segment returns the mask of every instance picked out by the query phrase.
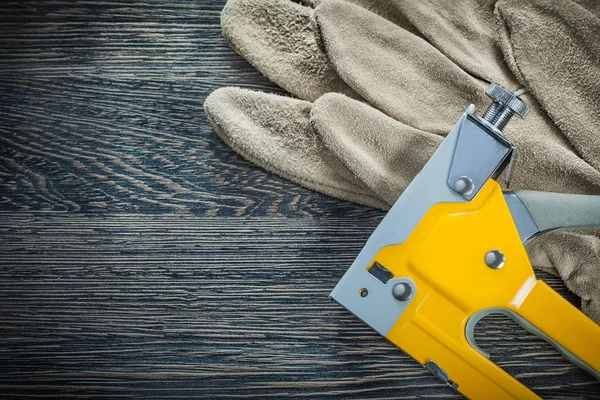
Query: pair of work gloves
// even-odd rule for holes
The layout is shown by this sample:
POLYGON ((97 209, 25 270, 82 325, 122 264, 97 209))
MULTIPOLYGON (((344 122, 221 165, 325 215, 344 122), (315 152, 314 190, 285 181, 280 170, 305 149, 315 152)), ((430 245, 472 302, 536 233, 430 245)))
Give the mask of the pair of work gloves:
MULTIPOLYGON (((205 103, 205 111, 216 132, 232 149, 257 165, 308 188, 345 200, 386 210, 392 206, 456 122, 467 105, 474 103, 480 115, 490 103, 484 92, 491 81, 513 90, 523 88, 529 92, 521 97, 532 109, 525 121, 511 120, 504 133, 517 149, 511 176, 511 188, 569 193, 600 195, 600 1, 590 0, 228 0, 221 17, 223 33, 230 45, 259 71, 295 97, 270 94, 238 88, 222 88, 211 94, 205 103)), ((600 324, 600 232, 554 232, 536 239, 526 246, 533 266, 561 277, 571 291, 581 297, 583 312, 600 324)))

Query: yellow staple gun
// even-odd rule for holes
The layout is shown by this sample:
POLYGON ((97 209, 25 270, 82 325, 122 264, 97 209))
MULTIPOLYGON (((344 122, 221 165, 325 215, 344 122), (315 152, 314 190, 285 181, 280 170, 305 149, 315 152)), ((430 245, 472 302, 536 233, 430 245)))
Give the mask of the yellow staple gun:
POLYGON ((355 261, 331 293, 331 297, 415 359, 447 384, 471 399, 538 399, 534 393, 491 361, 488 355, 474 342, 474 327, 481 318, 493 313, 502 313, 512 318, 524 328, 551 343, 567 358, 600 379, 600 328, 542 281, 537 280, 523 245, 537 235, 557 229, 600 229, 600 196, 574 195, 525 191, 503 192, 495 180, 507 166, 509 172, 515 148, 500 132, 513 115, 526 116, 530 109, 518 96, 503 87, 492 84, 486 92, 494 101, 482 117, 475 117, 473 104, 469 107, 426 165, 411 183, 371 236, 355 261))

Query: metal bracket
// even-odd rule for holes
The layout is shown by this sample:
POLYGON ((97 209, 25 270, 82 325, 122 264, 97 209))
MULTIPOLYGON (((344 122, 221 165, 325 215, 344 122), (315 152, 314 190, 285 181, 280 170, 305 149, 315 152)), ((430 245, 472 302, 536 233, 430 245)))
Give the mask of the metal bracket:
POLYGON ((511 163, 514 156, 514 145, 507 139, 494 127, 471 114, 467 114, 460 129, 457 144, 451 164, 447 184, 455 191, 467 200, 473 199, 489 179, 496 179, 505 168, 511 163))
POLYGON ((348 270, 344 280, 336 286, 336 293, 331 297, 342 304, 346 308, 382 335, 385 336, 404 312, 416 295, 417 287, 414 281, 407 277, 401 277, 389 279, 385 283, 378 277, 365 268, 348 270), (395 292, 395 288, 398 284, 407 286, 409 295, 405 298, 398 298, 395 292))

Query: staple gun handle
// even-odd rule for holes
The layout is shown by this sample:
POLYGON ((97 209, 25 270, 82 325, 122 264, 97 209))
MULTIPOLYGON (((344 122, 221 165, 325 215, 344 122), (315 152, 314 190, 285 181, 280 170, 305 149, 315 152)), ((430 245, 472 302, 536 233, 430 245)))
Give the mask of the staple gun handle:
POLYGON ((516 298, 509 308, 493 308, 480 311, 474 314, 469 320, 466 327, 466 337, 469 344, 484 355, 489 358, 488 354, 476 345, 473 335, 475 326, 484 317, 491 314, 503 314, 511 318, 526 330, 545 340, 552 345, 566 358, 600 380, 600 327, 580 312, 566 300, 541 280, 533 280, 525 286, 521 298, 516 298), (573 332, 578 332, 574 336, 573 332))
POLYGON ((381 249, 375 257, 378 262, 388 267, 398 277, 407 276, 414 280, 417 289, 414 300, 385 336, 424 365, 437 365, 448 376, 447 383, 471 399, 540 399, 536 395, 487 357, 473 340, 473 329, 482 316, 499 312, 509 316, 526 329, 549 342, 570 360, 600 379, 600 327, 535 276, 511 212, 499 185, 490 179, 473 200, 466 203, 440 203, 433 206, 422 219, 406 242, 381 249), (493 249, 502 255, 504 263, 497 266, 489 263, 487 256, 493 249))
POLYGON ((527 330, 550 343, 570 361, 584 369, 600 380, 600 327, 578 310, 542 281, 534 277, 525 284, 520 297, 516 296, 515 301, 493 308, 488 308, 472 313, 461 311, 438 293, 429 292, 409 323, 394 330, 387 336, 395 343, 402 343, 402 348, 425 366, 433 361, 442 368, 448 379, 444 381, 450 386, 454 387, 470 399, 538 399, 540 398, 507 372, 497 365, 478 347, 473 338, 473 330, 478 321, 487 315, 498 313, 509 316, 527 330), (462 333, 451 327, 461 325, 461 321, 466 321, 462 333))
POLYGON ((517 309, 518 314, 524 318, 536 328, 549 337, 549 342, 554 345, 570 360, 600 379, 600 327, 594 322, 578 310, 570 303, 541 280, 537 280, 526 297, 517 309), (569 355, 571 354, 581 361, 579 362, 569 355))

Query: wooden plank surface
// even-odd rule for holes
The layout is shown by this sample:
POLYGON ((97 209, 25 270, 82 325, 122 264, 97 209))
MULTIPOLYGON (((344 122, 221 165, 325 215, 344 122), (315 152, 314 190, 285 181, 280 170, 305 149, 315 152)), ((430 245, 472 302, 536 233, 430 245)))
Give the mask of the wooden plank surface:
MULTIPOLYGON (((90 217, 73 214, 21 214, 3 216, 0 232, 0 390, 20 396, 27 394, 96 395, 103 397, 124 397, 128 396, 229 398, 256 397, 415 398, 457 397, 449 389, 340 306, 328 300, 328 294, 355 256, 378 221, 341 219, 311 220, 276 218, 233 219, 180 216, 107 215, 90 217)), ((551 398, 600 396, 600 385, 586 373, 569 364, 547 345, 503 318, 488 318, 475 339, 494 355, 493 359, 543 396, 551 398)), ((547 281, 560 289, 556 277, 547 281)))
POLYGON ((203 113, 202 102, 212 90, 225 85, 236 85, 272 91, 278 90, 230 49, 220 35, 219 14, 225 1, 159 1, 141 2, 119 1, 1 2, 0 10, 0 199, 3 210, 38 210, 94 212, 194 213, 214 216, 281 215, 293 217, 354 214, 360 208, 307 190, 256 168, 230 151, 212 131, 203 113))
MULTIPOLYGON (((181 1, 47 1, 7 1, 0 3, 0 315, 0 397, 280 398, 285 397, 342 398, 441 398, 458 396, 326 296, 381 218, 383 213, 314 193, 256 168, 229 150, 211 130, 202 112, 203 99, 218 86, 235 85, 270 91, 279 91, 230 50, 220 36, 218 16, 225 0, 181 1)), ((509 321, 497 317, 485 319, 476 337, 499 364, 546 398, 600 398, 600 384, 559 357, 550 346, 525 333, 509 321)), ((555 277, 543 277, 571 301, 577 301, 555 277)))

